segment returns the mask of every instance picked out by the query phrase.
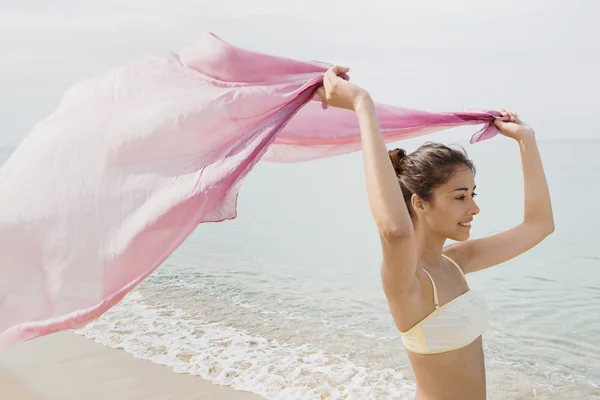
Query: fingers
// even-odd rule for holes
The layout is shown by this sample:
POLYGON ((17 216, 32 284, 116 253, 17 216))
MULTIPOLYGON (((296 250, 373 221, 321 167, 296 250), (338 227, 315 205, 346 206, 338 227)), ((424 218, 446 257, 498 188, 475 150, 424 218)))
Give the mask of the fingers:
MULTIPOLYGON (((505 122, 500 119, 494 119, 494 123, 497 128, 502 131, 504 128, 506 124, 505 122)), ((509 115, 508 111, 502 108, 498 110, 498 111, 502 117, 505 117, 509 115)))
POLYGON ((317 89, 317 93, 321 99, 321 100, 325 101, 326 99, 326 95, 324 87, 320 87, 317 89))
POLYGON ((495 125, 498 129, 502 131, 504 128, 506 123, 500 120, 500 119, 496 119, 493 121, 495 125))
POLYGON ((325 75, 325 79, 328 79, 331 84, 338 76, 339 75, 348 73, 350 70, 350 68, 339 66, 333 66, 328 69, 328 70, 325 75))
POLYGON ((323 83, 323 87, 317 90, 317 92, 324 102, 330 96, 332 91, 334 91, 339 79, 348 80, 346 74, 351 69, 347 67, 337 66, 331 66, 326 72, 324 76, 323 83))
POLYGON ((350 68, 341 66, 334 66, 329 69, 329 70, 334 72, 336 76, 340 74, 348 73, 350 70, 350 68))
POLYGON ((502 108, 497 111, 504 117, 509 117, 509 121, 511 122, 518 123, 520 122, 518 115, 516 112, 510 112, 502 108))

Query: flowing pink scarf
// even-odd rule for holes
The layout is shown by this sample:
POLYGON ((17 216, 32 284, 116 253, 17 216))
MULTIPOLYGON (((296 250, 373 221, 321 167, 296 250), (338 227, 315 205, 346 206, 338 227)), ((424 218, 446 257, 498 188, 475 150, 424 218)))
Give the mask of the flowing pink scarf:
MULTIPOLYGON (((184 241, 199 223, 236 218, 236 199, 242 180, 259 160, 294 162, 312 160, 361 150, 360 135, 355 115, 351 111, 322 107, 320 101, 312 101, 329 64, 294 60, 248 51, 231 45, 210 34, 179 54, 117 69, 83 81, 68 90, 56 110, 32 130, 0 170, 0 345, 5 346, 62 330, 81 327, 103 314, 148 276, 184 241)), ((492 121, 500 115, 491 111, 434 113, 378 104, 377 113, 386 143, 464 125, 483 125, 470 141, 486 140, 498 133, 492 121)))

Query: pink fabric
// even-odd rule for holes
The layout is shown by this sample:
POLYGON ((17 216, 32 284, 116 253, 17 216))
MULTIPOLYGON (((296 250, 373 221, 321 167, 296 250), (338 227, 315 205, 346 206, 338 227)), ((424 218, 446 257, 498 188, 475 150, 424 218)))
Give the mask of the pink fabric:
MULTIPOLYGON (((150 274, 180 245, 199 223, 236 218, 236 197, 243 179, 259 159, 280 162, 306 161, 356 151, 361 148, 357 122, 353 112, 330 108, 324 110, 319 101, 312 101, 328 64, 290 60, 236 48, 210 34, 180 54, 114 70, 86 80, 68 90, 56 111, 36 125, 0 170, 0 345, 9 345, 65 329, 81 327, 107 311, 150 274)), ((381 127, 388 142, 463 125, 484 125, 472 138, 473 142, 490 138, 497 133, 492 121, 500 115, 489 111, 434 113, 378 104, 381 127)))

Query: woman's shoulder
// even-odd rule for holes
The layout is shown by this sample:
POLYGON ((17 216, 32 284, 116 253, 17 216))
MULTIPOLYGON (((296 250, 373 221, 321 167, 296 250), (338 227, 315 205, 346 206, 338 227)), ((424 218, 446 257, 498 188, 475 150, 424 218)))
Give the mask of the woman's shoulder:
POLYGON ((452 261, 458 265, 464 273, 468 273, 465 267, 468 265, 469 258, 468 251, 468 246, 466 246, 464 242, 458 242, 445 246, 441 252, 452 261))

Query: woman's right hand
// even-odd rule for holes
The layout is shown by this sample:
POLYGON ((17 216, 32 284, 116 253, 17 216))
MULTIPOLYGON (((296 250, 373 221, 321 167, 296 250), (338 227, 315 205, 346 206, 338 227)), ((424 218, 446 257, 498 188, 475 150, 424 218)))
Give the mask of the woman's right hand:
POLYGON ((321 99, 330 106, 340 108, 352 110, 356 110, 360 103, 366 101, 372 101, 367 91, 360 87, 340 77, 339 75, 347 73, 350 69, 346 67, 337 66, 333 66, 324 74, 323 86, 316 90, 321 99))

